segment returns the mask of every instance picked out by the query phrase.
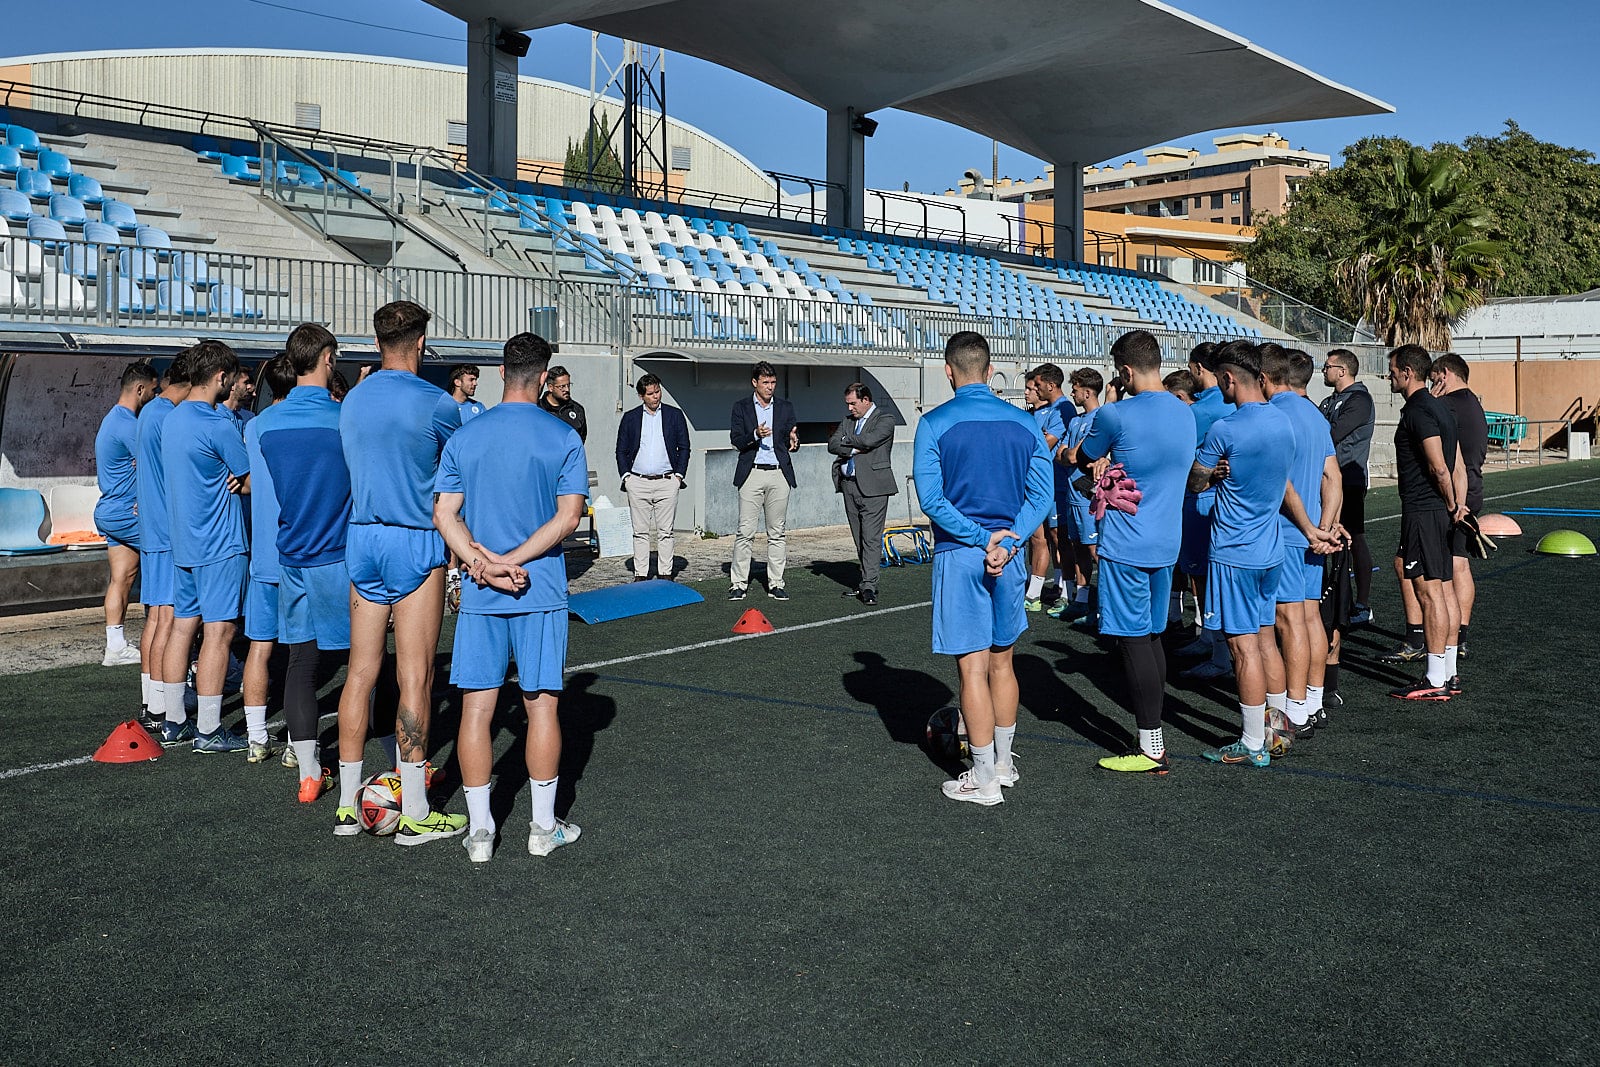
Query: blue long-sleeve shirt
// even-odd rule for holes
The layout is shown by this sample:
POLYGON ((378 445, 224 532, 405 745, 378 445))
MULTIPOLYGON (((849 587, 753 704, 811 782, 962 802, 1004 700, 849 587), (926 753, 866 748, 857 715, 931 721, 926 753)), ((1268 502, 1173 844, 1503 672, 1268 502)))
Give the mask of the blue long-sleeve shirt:
POLYGON ((932 522, 936 552, 967 546, 986 548, 993 532, 1008 528, 1025 540, 1040 524, 1049 510, 1054 490, 1050 455, 1033 417, 998 398, 986 384, 974 383, 957 389, 952 399, 924 414, 915 433, 913 472, 921 508, 932 522))
POLYGON ((299 568, 319 567, 344 560, 352 503, 351 483, 340 433, 340 406, 323 387, 297 386, 282 401, 261 414, 251 425, 273 483, 279 488, 276 548, 281 565, 299 568))

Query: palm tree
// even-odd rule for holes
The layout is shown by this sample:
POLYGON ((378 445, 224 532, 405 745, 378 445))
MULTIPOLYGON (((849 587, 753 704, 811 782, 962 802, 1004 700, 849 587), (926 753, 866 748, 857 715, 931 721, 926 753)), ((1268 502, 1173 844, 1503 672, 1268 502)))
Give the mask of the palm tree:
POLYGON ((1488 238, 1493 216, 1465 192, 1465 170, 1453 157, 1415 147, 1395 157, 1392 171, 1383 177, 1384 205, 1353 251, 1334 265, 1335 281, 1387 345, 1418 343, 1436 351, 1449 349, 1452 328, 1468 310, 1480 305, 1504 272, 1503 261, 1509 254, 1506 244, 1488 238))

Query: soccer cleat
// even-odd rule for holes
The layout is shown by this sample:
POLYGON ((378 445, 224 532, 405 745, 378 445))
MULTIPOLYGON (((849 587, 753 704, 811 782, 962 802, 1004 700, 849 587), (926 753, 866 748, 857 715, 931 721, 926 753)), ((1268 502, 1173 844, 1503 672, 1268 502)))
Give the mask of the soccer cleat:
POLYGON ((162 721, 159 737, 160 743, 165 747, 171 747, 195 740, 196 732, 193 719, 187 719, 181 723, 175 723, 168 721, 162 721))
POLYGON ((474 863, 487 863, 492 857, 494 846, 494 832, 490 830, 480 830, 471 833, 463 839, 463 846, 467 851, 470 861, 474 863))
POLYGON ((297 797, 299 803, 306 804, 314 802, 335 788, 334 777, 329 769, 324 769, 320 778, 300 778, 297 797))
POLYGON ((779 601, 788 601, 790 598, 782 586, 773 587, 768 590, 768 596, 772 599, 779 601))
POLYGON ((1016 757, 1013 752, 1012 762, 1004 764, 996 763, 995 767, 996 779, 1002 787, 1013 787, 1021 776, 1016 766, 1016 757))
POLYGON ((1115 772, 1152 774, 1158 776, 1166 776, 1170 770, 1170 759, 1165 753, 1158 759, 1149 756, 1141 750, 1123 755, 1103 757, 1096 762, 1100 768, 1115 772))
POLYGON ((1441 702, 1451 699, 1447 681, 1444 685, 1435 686, 1424 677, 1409 685, 1390 690, 1390 696, 1398 699, 1441 702))
POLYGON ((281 760, 281 765, 288 769, 297 769, 299 765, 297 755, 294 749, 291 745, 285 745, 281 760))
POLYGON ((413 846, 432 840, 458 836, 466 831, 468 824, 468 816, 432 811, 422 819, 414 820, 402 815, 395 834, 395 844, 402 846, 413 846))
POLYGON ((102 666, 108 667, 134 665, 141 663, 141 656, 138 648, 131 645, 125 645, 115 650, 108 649, 104 654, 102 661, 102 666))
POLYGON ((1394 664, 1409 663, 1425 658, 1427 654, 1426 648, 1411 645, 1408 641, 1403 643, 1391 651, 1380 656, 1380 660, 1385 663, 1394 664))
POLYGON ((1213 647, 1212 642, 1205 637, 1201 636, 1184 645, 1176 650, 1173 655, 1186 658, 1209 656, 1213 647))
POLYGON ((1463 686, 1459 675, 1454 675, 1447 681, 1446 688, 1452 697, 1461 695, 1463 692, 1463 686))
POLYGON ((1024 608, 1027 613, 1037 613, 1043 610, 1043 604, 1042 599, 1024 599, 1024 608))
POLYGON ((1208 660, 1180 672, 1179 676, 1186 679, 1208 681, 1217 680, 1231 676, 1233 672, 1231 665, 1221 665, 1208 660))
POLYGON ((746 587, 740 586, 734 586, 729 589, 727 597, 728 601, 741 601, 745 599, 747 594, 746 587))
POLYGON ((1242 740, 1215 749, 1207 749, 1202 752, 1202 757, 1209 761, 1226 765, 1248 765, 1258 768, 1264 768, 1270 765, 1271 757, 1266 749, 1249 749, 1242 740))
POLYGON ((159 741, 160 732, 165 720, 152 715, 147 708, 141 708, 138 719, 139 725, 159 741))
POLYGON ((1466 658, 1467 654, 1467 646, 1464 642, 1457 646, 1457 650, 1456 654, 1458 660, 1466 658))
POLYGON ((1071 601, 1065 598, 1056 601, 1045 609, 1045 614, 1049 617, 1055 619, 1059 619, 1068 611, 1071 606, 1071 601))
POLYGON ((362 832, 362 826, 356 808, 352 806, 341 806, 336 810, 335 821, 333 832, 335 836, 356 836, 362 832))
POLYGON ((1325 692, 1323 698, 1323 707, 1318 714, 1319 726, 1326 722, 1328 709, 1338 710, 1344 708, 1345 701, 1342 695, 1336 692, 1325 692))
POLYGON ((235 752, 246 751, 249 747, 248 739, 219 726, 217 730, 207 734, 195 734, 191 748, 195 753, 208 754, 230 754, 235 752))
POLYGON ((1371 625, 1374 618, 1373 612, 1368 605, 1357 603, 1347 621, 1347 627, 1354 628, 1371 625))
POLYGON ((528 851, 532 856, 547 856, 557 848, 577 842, 581 834, 581 828, 575 824, 556 818, 554 827, 548 831, 530 823, 530 833, 528 841, 528 851))
POLYGON ((997 777, 982 785, 978 783, 975 769, 962 772, 956 779, 944 782, 941 789, 946 797, 953 800, 989 806, 1001 804, 1004 800, 1001 783, 997 777))
POLYGON ((280 748, 269 739, 267 742, 261 743, 248 741, 247 762, 252 763, 263 763, 279 753, 280 748))

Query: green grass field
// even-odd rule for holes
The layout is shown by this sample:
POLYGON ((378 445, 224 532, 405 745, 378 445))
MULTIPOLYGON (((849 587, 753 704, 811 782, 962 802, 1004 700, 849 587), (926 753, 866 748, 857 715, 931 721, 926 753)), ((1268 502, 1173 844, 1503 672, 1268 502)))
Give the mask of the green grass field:
MULTIPOLYGON (((886 571, 878 613, 841 601, 835 568, 792 575, 789 603, 720 601, 572 632, 561 806, 585 829, 581 843, 543 860, 525 854, 527 799, 516 713, 499 721, 496 811, 505 835, 494 862, 475 868, 455 841, 404 851, 381 839, 331 837, 332 803, 295 804, 293 771, 174 750, 154 764, 38 766, 85 757, 132 707, 137 681, 93 666, 5 678, 0 783, 9 837, 3 851, 9 1023, 0 1028, 0 1063, 938 1063, 1198 1060, 1592 1062, 1599 981, 1594 966, 1600 802, 1587 762, 1600 562, 1531 555, 1540 532, 1570 526, 1600 541, 1600 519, 1519 517, 1525 533, 1482 564, 1463 697, 1444 706, 1409 707, 1384 695, 1402 676, 1374 660, 1400 636, 1393 578, 1375 575, 1377 625, 1347 642, 1343 713, 1267 771, 1207 766, 1197 753, 1239 729, 1230 691, 1171 686, 1166 714, 1176 769, 1166 780, 1107 776, 1093 759, 1133 737, 1111 646, 1040 615, 1017 649, 1023 706, 1017 747, 1022 780, 998 809, 951 804, 939 795, 944 773, 917 745, 929 712, 952 699, 953 664, 929 653, 928 568, 886 571), (754 605, 780 632, 723 643, 736 616, 754 605)), ((1489 507, 1600 507, 1600 462, 1488 475, 1489 507)), ((443 805, 464 812, 450 746, 458 703, 447 685, 448 619, 435 732, 443 805)), ((1368 498, 1375 555, 1383 560, 1398 530, 1392 489, 1368 498)))

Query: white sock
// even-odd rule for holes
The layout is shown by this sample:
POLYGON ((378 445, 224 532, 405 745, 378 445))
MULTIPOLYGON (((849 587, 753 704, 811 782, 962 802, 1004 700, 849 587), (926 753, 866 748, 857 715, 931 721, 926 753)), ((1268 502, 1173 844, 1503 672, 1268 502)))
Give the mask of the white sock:
POLYGON ((402 793, 402 815, 414 821, 424 820, 430 811, 426 788, 426 761, 415 762, 401 761, 399 765, 402 793))
POLYGON ((260 744, 268 743, 268 736, 266 727, 267 707, 263 705, 258 707, 245 707, 245 711, 248 739, 253 742, 260 744))
POLYGON ((1307 696, 1306 702, 1308 714, 1321 711, 1323 707, 1324 687, 1307 685, 1307 696))
POLYGON ((1025 599, 1030 600, 1040 599, 1045 581, 1044 577, 1030 574, 1025 594, 1025 599))
POLYGON ((166 708, 165 683, 149 678, 145 690, 145 707, 153 718, 159 718, 164 717, 166 708))
POLYGON ((1008 727, 995 726, 995 763, 1009 765, 1012 761, 1012 749, 1017 727, 1014 724, 1008 727))
POLYGON ((1259 751, 1265 746, 1266 718, 1267 705, 1240 705, 1242 724, 1242 739, 1246 747, 1253 751, 1259 751))
POLYGON ((124 626, 120 625, 106 626, 106 651, 113 652, 120 650, 127 645, 124 626))
POLYGON ((186 684, 180 681, 175 683, 166 683, 164 692, 165 708, 165 718, 167 722, 181 725, 188 720, 184 697, 186 689, 186 684))
POLYGON ((1164 740, 1162 727, 1151 730, 1138 729, 1139 744, 1141 751, 1153 759, 1160 760, 1164 752, 1164 740))
POLYGON ((493 834, 495 828, 490 809, 490 783, 479 786, 464 786, 469 818, 469 833, 476 833, 483 829, 493 834))
POLYGON ((532 825, 548 832, 554 829, 555 825, 554 809, 558 777, 545 781, 530 781, 531 791, 532 825))
POLYGON ((1310 715, 1309 702, 1305 700, 1296 700, 1290 699, 1287 703, 1285 714, 1291 723, 1296 726, 1303 726, 1309 721, 1310 715))
POLYGON ((1266 706, 1270 709, 1274 709, 1280 711, 1286 711, 1287 705, 1287 691, 1275 693, 1268 693, 1266 697, 1266 706))
POLYGON ((1457 666, 1458 646, 1447 646, 1445 650, 1446 672, 1447 679, 1455 677, 1458 672, 1457 666))
POLYGON ((216 732, 220 728, 221 708, 223 699, 221 695, 210 696, 200 695, 197 699, 197 716, 196 729, 198 734, 208 734, 216 732))
POLYGON ((151 679, 149 673, 141 673, 141 706, 147 710, 152 707, 151 696, 151 679))
POLYGON ((994 780, 995 776, 995 743, 991 742, 988 746, 970 746, 970 750, 973 761, 973 768, 976 781, 981 785, 985 785, 994 780))
POLYGON ((384 751, 389 767, 398 769, 399 759, 396 736, 394 733, 377 738, 384 751))
POLYGON ((291 740, 290 745, 297 759, 301 779, 311 778, 320 780, 322 773, 316 740, 307 740, 303 741, 291 740))
MULTIPOLYGON (((340 807, 354 808, 362 780, 363 760, 351 762, 339 761, 340 807)), ((296 754, 301 755, 301 749, 296 747, 296 754)), ((295 742, 297 747, 307 742, 295 742)))
POLYGON ((1448 669, 1448 658, 1450 654, 1448 649, 1445 653, 1434 654, 1430 652, 1427 656, 1427 680, 1430 685, 1437 688, 1442 687, 1447 683, 1450 676, 1448 669))

